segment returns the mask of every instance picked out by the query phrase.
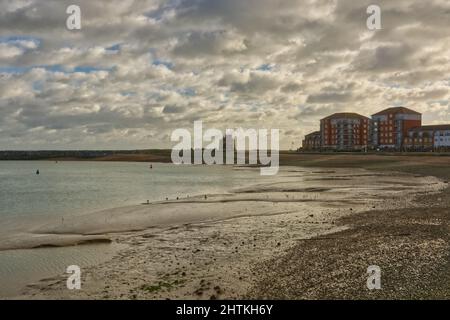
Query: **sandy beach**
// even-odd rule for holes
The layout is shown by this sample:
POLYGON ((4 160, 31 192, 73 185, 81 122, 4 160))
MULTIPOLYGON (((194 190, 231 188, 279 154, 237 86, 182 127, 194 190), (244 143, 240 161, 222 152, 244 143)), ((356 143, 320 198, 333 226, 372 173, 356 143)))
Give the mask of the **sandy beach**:
MULTIPOLYGON (((363 300, 450 299, 450 0, 354 1, 332 0, 136 0, 120 1, 0 0, 0 287, 0 300, 142 300, 173 316, 210 318, 216 315, 272 317, 290 309, 270 304, 272 300, 363 300), (222 310, 205 306, 222 305, 222 310), (165 306, 164 300, 176 300, 165 306)), ((295 304, 295 314, 304 311, 295 304)))
MULTIPOLYGON (((310 168, 284 166, 278 176, 269 182, 231 190, 226 194, 216 194, 138 205, 91 213, 60 223, 42 225, 3 244, 3 249, 14 248, 60 246, 94 242, 113 242, 124 246, 109 261, 82 270, 82 290, 71 291, 66 288, 67 275, 62 274, 31 284, 22 290, 20 298, 33 299, 192 299, 279 298, 322 298, 321 291, 314 286, 305 289, 309 282, 302 280, 300 285, 288 277, 313 280, 316 286, 327 283, 318 279, 326 276, 314 261, 325 256, 336 263, 340 261, 348 245, 333 256, 329 256, 329 249, 334 247, 314 239, 326 239, 336 246, 335 235, 345 235, 352 232, 356 217, 362 221, 367 212, 380 212, 381 215, 407 207, 420 209, 421 203, 415 199, 426 193, 426 198, 443 191, 447 184, 436 177, 395 172, 378 172, 355 168, 310 168), (286 286, 294 291, 282 291, 286 286)), ((364 291, 365 269, 353 275, 353 281, 362 281, 358 288, 364 291)), ((357 261, 369 265, 374 263, 346 255, 350 267, 357 261)), ((357 235, 341 237, 351 243, 360 243, 357 235)), ((339 276, 331 278, 339 283, 345 280, 339 276)), ((391 233, 394 238, 402 238, 400 233, 391 233)), ((438 259, 433 246, 431 255, 438 259)), ((442 249, 436 241, 435 250, 442 249)))
MULTIPOLYGON (((450 299, 450 240, 449 236, 450 224, 450 188, 447 187, 440 192, 419 194, 412 202, 407 202, 398 209, 381 210, 376 208, 363 213, 350 215, 339 220, 337 225, 344 225, 349 227, 331 235, 315 237, 312 241, 304 240, 288 250, 281 258, 271 260, 265 265, 258 265, 253 271, 262 274, 245 297, 280 299, 450 299), (382 271, 382 290, 368 291, 365 286, 367 263, 380 266, 382 271)), ((285 163, 295 162, 305 166, 312 165, 324 168, 331 166, 363 168, 378 172, 406 172, 424 176, 436 176, 446 183, 450 180, 449 157, 435 154, 398 155, 337 155, 302 154, 285 157, 285 163)))

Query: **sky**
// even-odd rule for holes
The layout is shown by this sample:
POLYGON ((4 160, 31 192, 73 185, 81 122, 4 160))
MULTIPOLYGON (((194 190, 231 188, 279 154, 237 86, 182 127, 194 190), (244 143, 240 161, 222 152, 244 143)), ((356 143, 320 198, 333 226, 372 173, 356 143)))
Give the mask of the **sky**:
POLYGON ((450 0, 370 0, 112 0, 107 1, 43 0, 0 0, 0 150, 75 149, 117 149, 170 148, 177 143, 169 141, 172 131, 178 128, 193 129, 193 121, 202 120, 205 128, 279 129, 281 149, 299 148, 303 135, 319 129, 319 120, 333 112, 353 111, 368 116, 388 107, 401 105, 422 112, 424 124, 450 123, 450 0), (366 25, 368 5, 375 3, 381 7, 381 30, 369 30, 366 25), (81 30, 66 29, 67 7, 74 4, 81 8, 81 30))

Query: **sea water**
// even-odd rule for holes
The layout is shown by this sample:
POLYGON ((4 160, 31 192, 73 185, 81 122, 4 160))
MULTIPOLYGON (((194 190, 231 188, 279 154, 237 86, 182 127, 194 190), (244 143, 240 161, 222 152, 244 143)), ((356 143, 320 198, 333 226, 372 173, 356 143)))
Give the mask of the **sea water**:
MULTIPOLYGON (((197 195, 224 193, 234 188, 266 179, 260 176, 257 170, 247 170, 224 166, 176 166, 172 164, 146 163, 79 161, 0 161, 0 241, 2 236, 16 233, 41 224, 68 216, 83 214, 99 210, 162 200, 180 198, 197 195)), ((24 286, 39 279, 64 273, 67 266, 72 264, 74 259, 83 266, 95 264, 109 259, 116 249, 114 244, 98 244, 75 247, 16 250, 0 251, 0 297, 10 297, 18 294, 24 286)))

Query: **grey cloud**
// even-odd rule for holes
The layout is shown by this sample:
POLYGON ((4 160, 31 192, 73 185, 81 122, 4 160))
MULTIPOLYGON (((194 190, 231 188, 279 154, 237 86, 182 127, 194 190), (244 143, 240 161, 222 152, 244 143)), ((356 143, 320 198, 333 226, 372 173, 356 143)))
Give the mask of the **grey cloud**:
POLYGON ((380 72, 402 70, 411 66, 409 59, 414 52, 412 48, 402 44, 396 45, 381 45, 373 49, 362 50, 356 58, 353 64, 355 70, 380 72))
POLYGON ((176 46, 173 51, 176 55, 180 55, 188 57, 195 57, 203 55, 210 55, 231 54, 245 51, 246 47, 243 39, 236 38, 225 31, 216 31, 214 32, 195 32, 191 33, 176 46))
POLYGON ((164 107, 163 112, 163 113, 167 114, 171 114, 182 113, 187 109, 185 107, 179 106, 168 105, 164 107))
POLYGON ((350 93, 319 93, 321 94, 316 94, 308 96, 307 103, 319 104, 324 103, 341 103, 350 101, 352 97, 350 93))
POLYGON ((170 132, 177 127, 192 127, 192 121, 200 119, 211 125, 267 128, 276 125, 282 128, 282 147, 290 147, 290 143, 284 145, 283 135, 289 135, 289 141, 296 136, 318 128, 318 119, 332 112, 354 110, 366 115, 400 101, 419 110, 430 110, 429 121, 447 121, 448 112, 450 59, 450 2, 441 0, 378 0, 382 10, 382 30, 370 33, 366 27, 366 7, 374 1, 312 0, 150 0, 76 1, 82 8, 82 30, 73 33, 65 29, 65 9, 73 0, 42 0, 14 1, 0 0, 0 149, 34 147, 170 147, 170 132), (39 46, 33 49, 13 45, 7 41, 18 37, 39 39, 39 46), (88 72, 71 73, 75 67, 94 68, 88 72))

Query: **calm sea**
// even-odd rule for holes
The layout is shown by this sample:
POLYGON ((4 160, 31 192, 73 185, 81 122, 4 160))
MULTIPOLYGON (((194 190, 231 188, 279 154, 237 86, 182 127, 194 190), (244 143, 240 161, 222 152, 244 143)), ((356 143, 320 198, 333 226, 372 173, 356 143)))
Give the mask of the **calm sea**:
MULTIPOLYGON (((233 188, 261 181, 266 178, 259 176, 259 171, 247 170, 235 170, 231 167, 221 166, 175 166, 171 164, 152 164, 153 168, 147 163, 103 162, 90 162, 64 161, 60 162, 44 161, 0 161, 0 234, 13 233, 58 217, 88 213, 98 210, 142 203, 148 200, 156 201, 196 195, 226 192, 233 188)), ((29 283, 41 278, 63 273, 66 267, 71 264, 74 257, 84 265, 95 264, 109 258, 114 251, 114 245, 96 245, 65 248, 53 248, 26 250, 12 250, 0 252, 0 297, 10 296, 18 293, 20 288, 29 283)))

